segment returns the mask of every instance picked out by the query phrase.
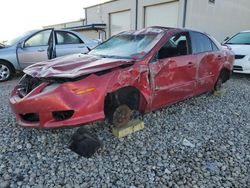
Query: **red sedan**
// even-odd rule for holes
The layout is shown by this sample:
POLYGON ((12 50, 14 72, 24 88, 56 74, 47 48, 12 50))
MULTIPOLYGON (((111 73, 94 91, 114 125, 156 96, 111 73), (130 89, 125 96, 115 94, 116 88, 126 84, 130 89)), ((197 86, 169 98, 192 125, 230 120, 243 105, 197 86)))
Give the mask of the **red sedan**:
POLYGON ((87 54, 77 54, 63 57, 48 61, 35 64, 30 66, 24 70, 25 74, 13 91, 10 98, 10 103, 19 124, 25 127, 48 128, 54 128, 84 124, 108 118, 117 126, 123 126, 128 122, 131 116, 131 111, 137 110, 143 113, 158 109, 197 95, 219 89, 222 83, 226 82, 230 77, 233 65, 234 57, 233 53, 228 49, 224 48, 212 37, 206 34, 200 32, 184 29, 157 27, 152 27, 136 31, 123 32, 111 38, 97 47, 87 54))

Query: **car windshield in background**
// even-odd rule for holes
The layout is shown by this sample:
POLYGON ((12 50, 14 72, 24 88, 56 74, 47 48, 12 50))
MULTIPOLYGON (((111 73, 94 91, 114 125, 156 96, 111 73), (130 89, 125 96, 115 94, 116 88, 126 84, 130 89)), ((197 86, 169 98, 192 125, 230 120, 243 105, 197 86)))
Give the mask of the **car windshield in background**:
POLYGON ((245 45, 250 45, 250 32, 241 32, 243 33, 238 33, 238 34, 234 36, 225 43, 227 44, 233 44, 238 45, 236 44, 245 45))
POLYGON ((28 31, 22 34, 17 37, 11 39, 5 42, 4 43, 5 46, 11 46, 15 44, 20 40, 26 36, 32 33, 33 32, 35 31, 28 31))
POLYGON ((129 33, 124 33, 117 35, 113 37, 109 40, 98 46, 89 53, 89 54, 94 55, 96 55, 109 58, 115 58, 136 59, 140 59, 144 58, 147 53, 152 49, 161 38, 163 35, 163 33, 152 33, 148 32, 150 33, 141 33, 137 34, 129 33))

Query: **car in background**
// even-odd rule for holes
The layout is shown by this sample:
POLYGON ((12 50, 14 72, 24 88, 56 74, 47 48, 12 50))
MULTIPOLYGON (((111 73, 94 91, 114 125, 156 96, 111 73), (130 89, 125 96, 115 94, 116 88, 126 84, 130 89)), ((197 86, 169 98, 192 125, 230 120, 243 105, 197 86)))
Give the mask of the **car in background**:
POLYGON ((91 39, 78 33, 72 31, 59 29, 43 29, 45 30, 31 31, 27 32, 22 35, 11 40, 6 42, 0 46, 0 82, 10 79, 13 74, 17 71, 21 71, 26 67, 32 64, 43 61, 70 54, 77 53, 86 53, 100 43, 99 41, 91 39))
POLYGON ((232 50, 235 54, 235 60, 234 64, 233 71, 237 73, 243 73, 250 74, 250 31, 242 31, 233 36, 225 41, 224 44, 228 45, 232 50))
POLYGON ((4 48, 4 44, 0 43, 0 49, 3 48, 4 48))
POLYGON ((143 113, 155 110, 203 93, 221 89, 221 85, 229 79, 233 68, 234 54, 229 49, 225 49, 212 37, 204 33, 185 29, 158 27, 151 27, 141 30, 124 32, 114 36, 96 47, 87 54, 76 54, 54 59, 47 62, 41 62, 30 66, 24 69, 24 76, 12 92, 10 99, 10 104, 16 116, 18 123, 24 127, 45 128, 54 128, 85 124, 107 118, 117 127, 122 127, 130 120, 133 110, 143 113))

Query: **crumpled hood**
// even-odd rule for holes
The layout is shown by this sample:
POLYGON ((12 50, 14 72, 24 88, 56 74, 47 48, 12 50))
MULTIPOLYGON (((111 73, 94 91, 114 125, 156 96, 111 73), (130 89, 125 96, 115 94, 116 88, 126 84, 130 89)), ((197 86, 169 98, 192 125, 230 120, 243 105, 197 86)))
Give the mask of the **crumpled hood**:
POLYGON ((125 64, 129 64, 133 62, 129 59, 120 59, 106 58, 102 58, 98 56, 94 56, 82 54, 72 54, 74 55, 70 55, 62 57, 61 57, 47 61, 37 63, 28 67, 23 70, 23 72, 34 77, 42 78, 43 77, 54 77, 71 78, 75 78, 80 76, 97 72, 113 68, 118 67, 125 64))

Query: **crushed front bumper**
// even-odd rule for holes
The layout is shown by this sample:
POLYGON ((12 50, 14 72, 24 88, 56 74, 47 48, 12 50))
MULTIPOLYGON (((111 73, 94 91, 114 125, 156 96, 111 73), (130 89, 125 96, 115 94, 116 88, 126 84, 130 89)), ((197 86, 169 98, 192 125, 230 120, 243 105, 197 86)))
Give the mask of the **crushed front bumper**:
POLYGON ((97 90, 87 93, 82 94, 78 94, 74 93, 75 88, 81 88, 83 84, 79 81, 75 82, 70 82, 61 84, 51 85, 47 83, 42 83, 30 92, 24 97, 20 97, 18 93, 18 86, 13 90, 10 99, 9 99, 11 107, 15 114, 18 124, 24 127, 37 128, 52 128, 67 127, 71 126, 84 124, 104 119, 105 117, 103 110, 103 98, 99 95, 97 90))

